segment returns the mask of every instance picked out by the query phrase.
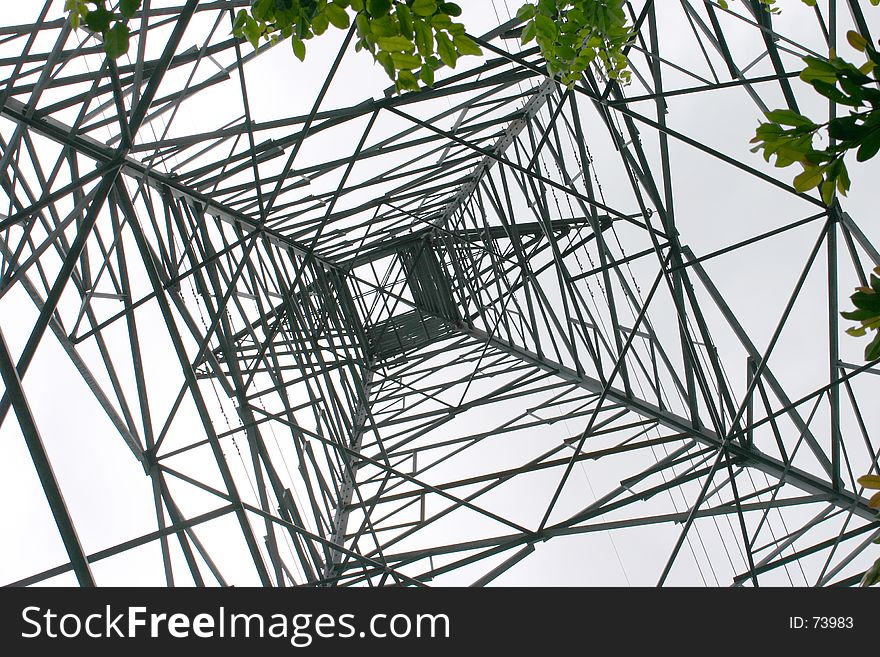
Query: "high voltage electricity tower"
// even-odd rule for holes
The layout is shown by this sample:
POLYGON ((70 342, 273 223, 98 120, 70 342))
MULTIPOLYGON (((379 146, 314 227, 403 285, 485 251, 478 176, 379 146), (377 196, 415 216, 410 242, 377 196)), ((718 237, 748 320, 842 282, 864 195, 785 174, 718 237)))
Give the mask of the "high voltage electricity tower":
MULTIPOLYGON (((292 586, 539 583, 545 568, 589 584, 587 573, 605 572, 631 584, 794 585, 855 584, 874 553, 880 528, 855 478, 877 469, 878 367, 857 360, 861 344, 842 336, 846 295, 880 259, 868 236, 878 232, 846 199, 827 208, 815 194, 801 194, 748 149, 747 138, 764 110, 817 104, 815 93, 797 80, 803 54, 826 53, 854 26, 871 36, 869 3, 822 0, 815 11, 794 3, 772 18, 755 0, 721 7, 697 0, 628 3, 637 36, 629 51, 633 82, 622 88, 593 71, 570 90, 548 79, 537 49, 520 47, 515 19, 479 38, 486 57, 463 60, 426 91, 333 104, 329 90, 353 84, 346 67, 359 59, 348 37, 327 69, 326 81, 308 109, 255 120, 253 75, 272 47, 253 49, 229 36, 231 15, 250 0, 154 2, 133 20, 130 54, 108 62, 98 41, 64 21, 63 2, 47 2, 33 24, 0 27, 0 294, 1 448, 14 455, 3 491, 38 490, 37 511, 3 528, 17 556, 4 566, 5 583, 128 583, 292 586), (109 503, 126 510, 123 525, 100 510, 109 503)), ((297 79, 288 47, 291 70, 276 74, 279 95, 297 79)))

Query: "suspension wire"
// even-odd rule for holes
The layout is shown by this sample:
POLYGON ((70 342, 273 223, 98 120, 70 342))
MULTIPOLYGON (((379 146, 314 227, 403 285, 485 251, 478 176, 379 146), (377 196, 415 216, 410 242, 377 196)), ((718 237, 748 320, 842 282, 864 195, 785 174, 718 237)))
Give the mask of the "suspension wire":
MULTIPOLYGON (((636 296, 640 303, 644 306, 644 297, 637 278, 633 271, 615 225, 616 221, 611 223, 611 232, 615 239, 628 274, 628 278, 635 288, 636 296)), ((716 585, 720 584, 708 551, 699 526, 694 525, 698 540, 716 585)), ((604 205, 608 205, 596 168, 594 165, 591 169, 592 176, 601 200, 604 205)), ((707 585, 699 560, 689 537, 686 540, 704 583, 707 585)), ((634 319, 638 315, 638 311, 629 295, 625 295, 627 304, 634 319)), ((658 379, 657 386, 661 393, 663 399, 669 404, 669 396, 662 381, 658 379)), ((680 512, 672 490, 668 494, 676 513, 680 512)), ((645 391, 640 379, 636 379, 636 384, 642 396, 646 399, 645 391)), ((593 157, 588 145, 585 142, 585 150, 592 164, 593 157)), ((676 487, 682 497, 682 502, 688 509, 688 504, 680 487, 676 487)), ((658 438, 663 437, 658 426, 652 430, 658 438)), ((652 446, 651 450, 657 463, 661 460, 656 454, 656 448, 652 446)), ((670 456, 666 445, 661 445, 665 457, 670 456)), ((624 162, 630 174, 634 174, 628 163, 624 162)), ((681 393, 676 388, 680 401, 684 403, 681 393)), ((661 473, 664 483, 668 482, 665 473, 661 473)), ((695 466, 693 458, 689 458, 691 467, 695 466)), ((673 474, 677 475, 674 465, 671 469, 673 474)), ((619 123, 615 127, 623 133, 619 123)), ((618 121, 616 115, 612 115, 616 123, 618 121)), ((574 156, 578 158, 576 150, 574 156)), ((570 133, 568 139, 572 139, 570 133)))
MULTIPOLYGON (((713 387, 713 392, 720 398, 720 387, 712 374, 708 360, 708 353, 709 345, 704 345, 692 340, 694 350, 705 373, 709 385, 713 387)), ((734 563, 728 548, 728 542, 724 538, 717 516, 712 515, 712 519, 720 542, 724 550, 731 568, 735 572, 737 568, 734 563)), ((739 540, 735 538, 737 534, 732 524, 730 514, 724 514, 727 523, 743 564, 747 566, 747 559, 739 540)), ((717 489, 711 497, 707 498, 706 502, 715 497, 720 504, 725 503, 721 494, 723 486, 717 489)), ((691 335, 698 335, 690 317, 684 317, 691 335)), ((724 419, 724 411, 723 407, 719 401, 719 421, 724 419)), ((731 481, 731 491, 733 486, 731 481)))
MULTIPOLYGON (((268 425, 276 448, 281 457, 284 468, 288 478, 289 485, 288 489, 291 493, 298 508, 304 508, 294 485, 295 480, 290 469, 285 452, 282 448, 275 429, 275 420, 269 420, 268 425)), ((303 571, 300 567, 299 560, 295 555, 294 549, 289 532, 280 532, 283 538, 291 558, 291 562, 295 564, 299 574, 303 576, 302 581, 307 581, 303 571)), ((256 397, 256 401, 262 410, 266 417, 270 416, 263 401, 262 395, 256 397)), ((303 514, 302 519, 304 527, 316 534, 320 532, 314 531, 307 523, 308 517, 303 514)), ((259 305, 257 301, 253 301, 257 311, 259 312, 259 305)), ((279 397, 283 394, 286 396, 286 388, 283 392, 279 389, 279 397)), ((286 399, 281 402, 286 404, 286 399)), ((292 583, 297 584, 296 580, 292 583)))
MULTIPOLYGON (((701 533, 699 526, 695 525, 694 528, 703 551, 705 558, 717 586, 719 581, 701 533)), ((704 585, 708 586, 705 575, 692 543, 690 537, 686 537, 686 541, 693 557, 696 566, 704 585)), ((605 324, 603 316, 596 303, 595 296, 590 285, 589 278, 586 278, 587 285, 593 304, 597 311, 597 316, 602 326, 602 330, 607 336, 608 330, 605 324)), ((603 204, 607 205, 601 183, 596 172, 595 167, 590 167, 593 178, 596 183, 603 204)), ((638 292, 639 299, 643 301, 641 290, 632 270, 627 262, 627 267, 630 277, 638 292)), ((674 497, 673 493, 670 489, 667 493, 676 513, 681 513, 679 509, 674 497)), ((599 280, 597 283, 606 302, 610 303, 609 295, 611 291, 606 291, 599 280)), ((574 146, 570 132, 568 130, 568 135, 569 141, 573 147, 572 150, 579 166, 583 167, 577 154, 577 150, 574 146)), ((561 211, 555 188, 551 188, 551 192, 561 216, 561 211)), ((652 445, 651 450, 655 463, 659 463, 660 459, 657 455, 656 448, 652 445)), ((549 178, 549 172, 543 157, 538 157, 544 168, 545 175, 549 178)), ((637 379, 636 383, 642 396, 645 397, 645 391, 640 381, 637 379)), ((595 269, 595 265, 590 254, 589 248, 584 248, 587 254, 592 268, 595 269)), ((626 253, 618 237, 615 238, 623 256, 626 257, 626 253)), ((566 195, 572 216, 574 213, 570 197, 566 195)), ((662 383, 658 381, 658 385, 663 391, 663 396, 668 400, 668 396, 663 388, 662 383)), ((579 259, 576 255, 576 260, 581 272, 583 273, 583 266, 579 259)), ((585 145, 591 164, 593 159, 588 147, 585 142, 585 145)), ((627 300, 630 307, 630 311, 635 313, 632 303, 627 295, 627 300)), ((653 428, 658 438, 662 437, 659 428, 653 428)), ((665 472, 661 472, 664 483, 668 482, 665 472)), ((558 162, 556 164, 561 179, 562 172, 558 162)), ((664 444, 663 450, 667 457, 669 454, 668 450, 664 444)), ((679 487, 679 491, 683 498, 684 505, 688 505, 684 499, 683 494, 679 487)), ((674 466, 671 472, 676 473, 674 466)))
MULTIPOLYGON (((608 538, 615 555, 616 559, 625 579, 627 586, 631 588, 632 584, 613 536, 613 530, 606 530, 604 533, 608 538)), ((597 496, 583 461, 580 461, 579 465, 589 489, 594 503, 598 500, 597 496)), ((561 407, 557 412, 559 417, 563 421, 566 431, 566 435, 573 435, 566 418, 562 413, 561 407)), ((601 520, 605 521, 606 516, 603 512, 600 517, 601 520)))
MULTIPOLYGON (((235 435, 244 428, 240 415, 236 414, 238 424, 237 430, 233 432, 231 423, 217 388, 216 377, 210 377, 211 388, 213 392, 239 460, 255 501, 260 499, 250 472, 245 462, 235 435)), ((208 331, 208 326, 202 306, 205 302, 196 294, 195 285, 189 284, 189 289, 195 303, 198 316, 206 335, 208 331)), ((227 308, 223 310, 231 322, 231 316, 227 308)), ((258 545, 259 552, 263 553, 265 547, 258 545)), ((225 454, 221 444, 221 453, 225 454)), ((295 558, 293 563, 298 563, 295 558)))
MULTIPOLYGON (((724 381, 729 390, 733 389, 730 378, 722 361, 719 358, 719 363, 724 381)), ((775 512, 781 522, 786 535, 791 535, 787 523, 783 514, 780 508, 776 507, 775 512)), ((744 468, 754 491, 759 490, 755 484, 751 469, 744 468)), ((809 585, 801 560, 796 560, 805 585, 809 585)), ((784 562, 783 566, 790 583, 794 586, 793 580, 789 569, 790 565, 784 562)), ((776 532, 768 521, 767 526, 769 531, 774 542, 777 541, 776 532)), ((771 487, 770 481, 766 472, 761 472, 767 488, 771 487)), ((757 500, 762 501, 762 495, 757 495, 757 500)), ((793 553, 795 550, 793 545, 789 547, 793 553)), ((780 481, 780 486, 785 482, 780 481)))
MULTIPOLYGON (((609 530, 605 532, 609 540, 628 587, 632 585, 613 536, 613 532, 609 530)), ((580 462, 580 467, 591 493, 594 503, 598 498, 596 495, 592 484, 583 462, 580 462)), ((562 211, 555 188, 551 187, 551 191, 558 214, 561 219, 562 211)), ((566 428, 567 435, 572 435, 567 419, 562 414, 561 408, 557 413, 561 417, 566 428)), ((566 195, 570 212, 570 216, 574 217, 574 211, 571 202, 570 196, 566 195)), ((549 172, 544 158, 539 158, 544 166, 545 175, 549 178, 549 172)), ((573 250, 578 264, 583 273, 583 268, 577 256, 577 250, 573 250)), ((561 167, 557 161, 556 166, 561 179, 563 177, 561 167)), ((568 243, 570 247, 574 242, 574 236, 571 236, 568 243)), ((581 228, 576 234, 580 239, 581 228)), ((591 298, 593 295, 592 290, 590 290, 591 298)), ((605 514, 600 517, 604 520, 605 514)), ((577 303, 574 298, 572 303, 577 303)))

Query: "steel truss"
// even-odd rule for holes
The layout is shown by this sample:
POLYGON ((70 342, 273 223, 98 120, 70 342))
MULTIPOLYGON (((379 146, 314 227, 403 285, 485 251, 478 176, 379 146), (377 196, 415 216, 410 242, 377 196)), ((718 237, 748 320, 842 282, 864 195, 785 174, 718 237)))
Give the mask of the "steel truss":
POLYGON ((754 0, 724 10, 711 2, 628 3, 638 35, 629 52, 635 81, 624 89, 592 72, 571 90, 550 81, 535 49, 519 49, 515 20, 479 38, 487 56, 445 74, 432 90, 333 107, 326 96, 355 55, 348 34, 309 113, 255 121, 246 78, 270 47, 253 52, 227 35, 232 12, 248 0, 143 3, 128 61, 107 62, 98 42, 68 28, 60 2, 47 2, 35 24, 0 27, 2 188, 0 302, 2 306, 0 440, 27 446, 17 471, 38 481, 51 510, 6 533, 21 545, 63 539, 40 565, 13 563, 4 572, 10 584, 158 581, 170 585, 402 585, 540 582, 545 572, 609 583, 595 574, 612 570, 635 583, 853 585, 867 563, 880 527, 854 479, 877 468, 876 363, 853 365, 859 345, 839 342, 841 299, 880 258, 856 216, 800 192, 724 131, 736 114, 754 122, 766 108, 810 106, 811 92, 796 80, 800 55, 834 47, 853 24, 870 35, 868 2, 826 0, 814 11, 793 3, 773 18, 754 0), (785 290, 763 324, 732 290, 769 247, 786 263, 766 289, 785 290), (763 222, 745 234, 709 216, 696 223, 690 200, 707 188, 718 206, 733 204, 763 222), (71 447, 51 416, 76 407, 96 408, 93 442, 71 447), (100 497, 122 497, 133 520, 122 537, 80 493, 92 483, 100 497), (177 130, 191 103, 220 90, 231 105, 177 130), (708 122, 678 118, 714 98, 723 110, 708 122), (804 307, 811 308, 810 341, 792 357, 804 307), (115 472, 131 486, 111 489, 104 479, 115 472))

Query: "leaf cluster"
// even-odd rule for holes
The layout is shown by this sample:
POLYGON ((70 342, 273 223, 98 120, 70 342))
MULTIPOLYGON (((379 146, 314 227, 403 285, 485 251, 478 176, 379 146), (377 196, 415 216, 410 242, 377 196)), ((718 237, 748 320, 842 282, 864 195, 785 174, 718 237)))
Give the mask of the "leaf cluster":
MULTIPOLYGON (((325 33, 331 26, 342 30, 349 29, 354 22, 357 36, 356 49, 369 51, 395 84, 397 91, 418 90, 422 84, 433 86, 436 70, 443 65, 454 68, 459 58, 468 55, 482 55, 482 50, 466 33, 464 25, 453 20, 463 12, 457 3, 434 0, 252 0, 249 9, 240 9, 233 20, 232 35, 249 42, 255 49, 263 42, 275 43, 289 39, 295 56, 302 61, 306 56, 306 41, 325 33)), ((128 51, 130 34, 127 22, 140 7, 141 0, 119 0, 118 14, 107 9, 103 0, 66 0, 66 6, 73 28, 82 27, 102 35, 107 56, 116 59, 128 51)))
POLYGON ((858 50, 866 54, 866 62, 859 67, 833 54, 827 59, 810 56, 803 58, 807 66, 800 74, 801 79, 810 84, 819 94, 840 105, 850 108, 848 113, 824 123, 818 123, 790 109, 776 110, 766 113, 768 121, 760 125, 752 142, 757 144, 755 151, 761 150, 767 162, 774 156, 776 167, 786 167, 798 162, 804 170, 794 178, 793 184, 798 191, 803 192, 818 188, 824 202, 829 205, 838 193, 845 196, 850 187, 850 180, 844 158, 848 152, 855 152, 857 161, 861 162, 873 158, 880 149, 880 91, 877 87, 877 67, 880 63, 880 53, 857 32, 850 31, 847 36, 849 43, 858 50), (824 139, 826 146, 819 146, 820 139, 824 139))
POLYGON ((856 309, 841 313, 845 319, 859 322, 858 326, 848 329, 847 333, 856 337, 864 337, 868 331, 875 331, 874 340, 866 347, 865 354, 866 361, 871 361, 880 358, 880 267, 877 267, 870 278, 870 286, 857 288, 854 294, 850 298, 856 309))
POLYGON ((127 21, 135 16, 141 5, 141 0, 119 0, 118 7, 119 15, 115 14, 105 6, 105 0, 65 0, 65 10, 69 14, 72 27, 77 28, 83 26, 92 32, 101 35, 106 54, 113 59, 117 59, 128 51, 130 38, 130 32, 127 21))
POLYGON ((573 86, 593 63, 597 63, 608 78, 625 84, 629 82, 631 75, 625 50, 634 36, 624 10, 625 0, 540 0, 535 3, 527 3, 520 8, 517 15, 525 23, 521 36, 522 44, 528 44, 534 40, 538 45, 547 64, 548 72, 569 87, 573 86))
POLYGON ((233 32, 237 36, 249 40, 256 48, 261 38, 276 40, 290 38, 295 55, 302 61, 306 55, 306 41, 322 34, 331 26, 348 30, 353 20, 357 34, 356 49, 368 51, 394 82, 398 91, 418 90, 422 84, 433 86, 436 71, 442 64, 454 68, 461 56, 482 54, 480 47, 466 34, 464 25, 454 21, 463 12, 457 3, 432 0, 254 0, 249 11, 241 10, 236 17, 233 32))
MULTIPOLYGON (((393 81, 398 92, 433 85, 436 71, 442 64, 454 68, 461 56, 482 55, 482 50, 456 19, 463 12, 457 3, 435 0, 252 0, 249 8, 240 10, 234 17, 232 34, 258 48, 261 42, 274 43, 289 39, 295 57, 305 60, 308 40, 325 33, 330 28, 349 29, 354 22, 357 36, 356 49, 368 51, 393 81)), ((593 63, 597 64, 608 78, 627 83, 631 76, 625 51, 633 36, 624 8, 625 0, 539 0, 522 6, 517 14, 523 22, 522 43, 537 42, 550 72, 564 84, 572 86, 593 63)), ((140 7, 141 0, 119 0, 117 14, 105 8, 105 0, 65 0, 73 27, 84 27, 103 36, 106 54, 115 59, 127 52, 129 43, 128 21, 140 7)))
MULTIPOLYGON (((866 587, 880 583, 880 558, 878 558, 872 566, 864 575, 861 581, 861 586, 866 587)), ((866 489, 880 491, 880 477, 876 475, 864 475, 858 479, 858 483, 866 489)), ((873 495, 868 504, 870 508, 880 510, 880 492, 878 492, 873 495)), ((877 539, 873 542, 880 544, 880 539, 877 539)))

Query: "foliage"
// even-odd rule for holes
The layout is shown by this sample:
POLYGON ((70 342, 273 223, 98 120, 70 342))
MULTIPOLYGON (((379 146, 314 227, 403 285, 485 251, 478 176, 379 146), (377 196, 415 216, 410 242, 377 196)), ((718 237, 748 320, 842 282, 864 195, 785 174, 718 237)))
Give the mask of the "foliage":
POLYGON ((128 20, 134 17, 141 4, 141 0, 119 0, 118 9, 122 19, 106 8, 103 0, 65 0, 65 10, 69 12, 72 28, 83 26, 89 30, 102 36, 105 51, 109 57, 115 59, 128 52, 130 32, 127 24, 128 20), (94 4, 94 9, 88 6, 94 4))
MULTIPOLYGON (((834 102, 851 108, 848 114, 820 124, 790 109, 776 110, 766 113, 768 122, 760 125, 752 142, 758 144, 755 150, 762 150, 766 161, 775 156, 776 167, 786 167, 795 163, 801 164, 803 171, 794 178, 793 184, 797 190, 803 192, 818 188, 824 203, 830 205, 837 194, 846 195, 850 182, 844 158, 850 151, 856 151, 856 161, 862 162, 874 157, 880 149, 880 92, 877 88, 877 70, 880 60, 876 48, 859 33, 850 30, 847 35, 848 43, 858 51, 866 54, 866 63, 857 66, 839 57, 832 51, 827 60, 810 56, 803 58, 807 66, 799 76, 820 94, 834 102), (817 149, 814 139, 826 137, 828 146, 817 149)), ((865 349, 865 361, 880 359, 880 266, 870 276, 870 286, 857 288, 851 299, 856 309, 841 313, 844 318, 861 323, 846 332, 852 336, 864 337, 870 329, 875 332, 874 338, 865 349)), ((868 587, 880 583, 880 557, 862 576, 861 586, 868 587)), ((857 480, 865 489, 880 490, 880 476, 866 475, 857 480)), ((872 509, 880 509, 880 491, 871 497, 868 504, 872 509)), ((806 4, 815 5, 815 0, 803 0, 806 4)), ((880 0, 871 0, 871 5, 878 6, 880 0)))
POLYGON ((608 78, 627 83, 631 77, 625 50, 633 35, 624 10, 625 0, 540 0, 536 3, 525 3, 518 12, 517 17, 525 22, 521 38, 523 45, 536 41, 546 62, 550 75, 558 76, 563 85, 573 86, 594 61, 600 64, 608 78))
POLYGON ((843 318, 860 322, 859 326, 848 329, 847 333, 856 337, 864 337, 870 329, 875 332, 874 340, 865 349, 865 360, 870 361, 880 358, 880 266, 871 274, 870 286, 858 288, 851 298, 856 310, 842 313, 843 318))
MULTIPOLYGON (((302 61, 306 58, 306 41, 326 33, 331 26, 348 30, 354 22, 357 37, 356 49, 369 51, 394 82, 398 91, 419 89, 421 84, 433 85, 436 69, 443 65, 453 68, 461 56, 483 54, 480 48, 465 32, 465 26, 452 19, 461 15, 462 9, 455 3, 432 0, 252 0, 250 8, 240 10, 234 18, 232 32, 236 37, 248 40, 255 49, 262 40, 273 43, 289 39, 295 56, 302 61)), ((121 16, 106 9, 105 0, 66 0, 66 7, 74 28, 82 26, 102 36, 106 54, 115 59, 127 52, 130 32, 127 23, 140 8, 141 0, 119 0, 118 9, 121 16)))
MULTIPOLYGON (((306 56, 306 42, 333 27, 346 30, 354 23, 358 38, 355 48, 368 51, 394 81, 398 91, 419 89, 422 84, 432 86, 437 69, 442 65, 454 68, 460 56, 482 55, 481 48, 466 34, 464 25, 453 20, 463 13, 457 3, 432 0, 252 0, 250 9, 241 9, 235 17, 232 32, 237 37, 249 41, 255 49, 263 39, 273 43, 289 38, 295 56, 302 61, 306 56)), ((609 78, 625 83, 630 79, 625 50, 633 35, 624 10, 625 0, 540 0, 522 6, 517 14, 525 23, 522 34, 523 44, 536 41, 547 63, 549 71, 568 86, 572 86, 595 61, 609 78)), ((74 27, 82 26, 102 36, 106 53, 115 59, 127 52, 130 31, 127 23, 141 6, 141 0, 120 0, 118 7, 121 17, 107 9, 104 0, 67 0, 66 7, 74 27)))
MULTIPOLYGON (((811 56, 803 57, 806 67, 799 76, 824 97, 835 103, 850 108, 846 115, 821 123, 790 109, 778 109, 766 113, 767 122, 760 124, 752 141, 756 145, 754 151, 763 151, 765 161, 775 157, 775 166, 782 168, 798 163, 803 170, 793 178, 796 191, 805 192, 818 188, 823 202, 830 206, 838 194, 845 196, 851 185, 845 157, 853 151, 858 162, 869 160, 880 151, 880 91, 877 87, 880 56, 873 44, 858 32, 849 31, 846 39, 852 47, 866 55, 865 63, 858 66, 840 57, 832 50, 827 59, 811 56), (819 140, 827 144, 821 148, 819 140)), ((870 330, 877 331, 880 318, 875 275, 871 277, 873 287, 857 289, 852 299, 857 309, 842 314, 845 318, 860 321, 862 325, 848 330, 849 335, 862 337, 870 330)), ((880 332, 865 349, 865 358, 870 361, 880 357, 880 332)), ((817 0, 802 0, 806 5, 815 6, 817 0)), ((869 0, 873 6, 880 5, 880 0, 869 0)))
POLYGON ((875 48, 856 32, 851 31, 847 34, 849 43, 867 55, 867 60, 860 68, 833 54, 828 60, 810 56, 803 58, 807 66, 800 74, 801 79, 810 84, 818 93, 839 104, 851 108, 848 114, 823 123, 816 123, 807 117, 789 109, 775 110, 765 114, 770 122, 760 124, 753 142, 758 144, 754 150, 762 150, 766 161, 775 156, 776 167, 786 167, 796 163, 802 165, 803 171, 795 177, 793 184, 798 191, 805 192, 818 187, 824 202, 830 205, 838 191, 843 196, 850 189, 850 181, 844 158, 847 153, 855 150, 857 161, 865 161, 875 156, 880 148, 880 94, 877 88, 876 68, 880 61, 880 57, 875 48), (827 146, 821 148, 816 143, 818 137, 827 137, 827 146))
POLYGON ((433 84, 436 70, 442 64, 454 68, 460 56, 483 54, 480 48, 465 32, 465 27, 452 19, 461 15, 462 9, 455 3, 432 0, 253 0, 250 10, 240 10, 234 21, 233 34, 248 41, 256 48, 261 38, 273 41, 290 38, 294 54, 302 61, 306 55, 306 41, 325 32, 331 25, 340 29, 348 29, 353 19, 358 38, 355 49, 369 51, 394 82, 398 91, 419 89, 421 83, 429 86, 433 84))
MULTIPOLYGON (((418 90, 421 84, 432 86, 436 69, 443 64, 454 68, 460 56, 483 54, 479 46, 465 33, 465 26, 452 20, 463 12, 456 3, 433 0, 252 0, 250 10, 240 9, 233 22, 232 33, 257 47, 262 39, 275 42, 289 38, 295 56, 304 61, 307 41, 326 32, 330 26, 348 30, 353 20, 357 34, 356 49, 368 51, 394 81, 397 91, 418 90)), ((837 194, 846 195, 851 183, 844 157, 854 151, 859 162, 873 158, 880 150, 880 91, 877 87, 880 53, 861 35, 851 30, 846 37, 853 47, 866 55, 866 62, 859 67, 831 53, 828 59, 807 56, 800 77, 830 101, 851 108, 848 114, 820 124, 790 108, 769 111, 752 141, 768 162, 775 157, 775 166, 782 168, 799 163, 803 170, 793 179, 794 188, 802 193, 818 188, 824 202, 830 206, 837 194)), ((524 44, 536 41, 547 63, 548 72, 571 87, 593 63, 597 63, 609 78, 626 84, 631 78, 625 50, 633 36, 624 8, 625 0, 540 0, 523 4, 517 15, 524 23, 521 39, 524 44)), ((117 8, 121 16, 106 9, 104 0, 65 0, 73 27, 83 26, 102 36, 106 53, 116 59, 128 50, 129 30, 127 23, 140 8, 141 0, 119 0, 117 8)), ((877 333, 864 354, 869 361, 880 357, 880 336, 876 285, 860 289, 851 297, 857 309, 842 315, 862 323, 848 331, 853 336, 864 336, 869 329, 877 333)), ((774 0, 760 0, 768 11, 778 13, 774 0)), ((815 6, 817 0, 802 0, 806 5, 815 6)), ((720 7, 727 8, 725 0, 717 0, 720 7)), ((880 0, 870 0, 876 7, 880 0)))
MULTIPOLYGON (((880 583, 880 558, 878 558, 870 569, 864 575, 861 581, 861 586, 871 586, 880 583)), ((880 476, 874 475, 866 475, 858 478, 858 483, 866 489, 876 490, 880 491, 880 476)), ((880 509, 880 492, 876 492, 869 501, 869 507, 873 509, 880 509)), ((880 538, 873 542, 880 544, 880 538)))

